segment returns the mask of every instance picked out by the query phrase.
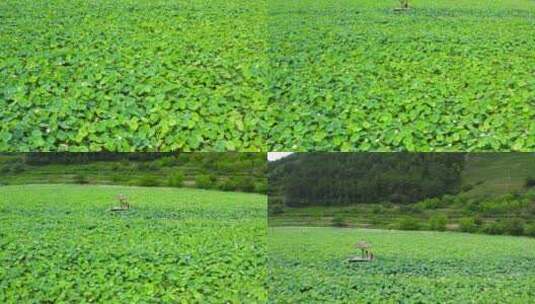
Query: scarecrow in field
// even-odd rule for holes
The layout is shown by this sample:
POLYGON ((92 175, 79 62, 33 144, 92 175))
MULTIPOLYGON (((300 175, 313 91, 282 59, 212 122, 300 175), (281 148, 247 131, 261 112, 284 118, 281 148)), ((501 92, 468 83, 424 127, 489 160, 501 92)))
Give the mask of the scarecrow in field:
POLYGON ((130 206, 128 199, 124 194, 120 194, 116 197, 119 201, 119 206, 115 207, 111 207, 110 211, 124 211, 129 210, 130 206))
POLYGON ((408 9, 409 7, 409 0, 400 0, 400 3, 401 9, 408 9))
POLYGON ((120 208, 125 209, 125 210, 130 208, 130 203, 129 205, 128 199, 124 194, 120 194, 119 193, 118 198, 120 204, 120 208))
POLYGON ((361 251, 361 259, 364 260, 372 261, 374 258, 374 256, 371 250, 371 245, 368 243, 364 241, 359 241, 355 244, 355 248, 360 249, 361 251))

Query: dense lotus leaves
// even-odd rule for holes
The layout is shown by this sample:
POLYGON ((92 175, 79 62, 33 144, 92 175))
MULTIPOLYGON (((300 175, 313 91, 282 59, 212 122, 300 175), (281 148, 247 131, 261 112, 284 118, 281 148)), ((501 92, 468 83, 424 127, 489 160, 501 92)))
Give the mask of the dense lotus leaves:
POLYGON ((239 0, 223 1, 65 1, 8 0, 0 2, 0 151, 29 151, 41 150, 93 151, 108 150, 114 151, 225 150, 265 150, 265 125, 261 120, 261 112, 265 108, 264 79, 260 74, 265 40, 262 34, 265 28, 256 20, 263 9, 262 3, 239 0))
POLYGON ((19 151, 51 150, 83 151, 256 150, 360 150, 420 151, 529 150, 535 149, 535 85, 534 64, 535 4, 530 0, 501 1, 479 0, 412 1, 413 10, 397 14, 391 9, 399 4, 394 0, 290 1, 201 0, 67 1, 7 0, 0 2, 0 150, 19 151))
POLYGON ((531 238, 442 232, 419 232, 332 228, 278 227, 268 229, 269 281, 269 303, 531 303, 535 295, 535 239, 531 238), (361 254, 352 247, 358 240, 366 240, 372 245, 376 260, 368 263, 348 263, 345 259, 352 255, 361 254))
POLYGON ((273 119, 268 139, 269 150, 392 150, 428 151, 477 150, 533 150, 535 146, 535 42, 535 2, 527 0, 509 1, 411 1, 413 9, 403 13, 393 12, 398 1, 355 0, 334 1, 271 1, 268 10, 268 54, 270 66, 268 116, 273 119))
POLYGON ((266 246, 265 197, 260 195, 182 189, 60 185, 0 186, 0 303, 52 302, 176 303, 265 303, 267 298, 266 285, 266 246), (105 210, 113 205, 117 193, 125 193, 135 208, 125 214, 111 214, 105 210))

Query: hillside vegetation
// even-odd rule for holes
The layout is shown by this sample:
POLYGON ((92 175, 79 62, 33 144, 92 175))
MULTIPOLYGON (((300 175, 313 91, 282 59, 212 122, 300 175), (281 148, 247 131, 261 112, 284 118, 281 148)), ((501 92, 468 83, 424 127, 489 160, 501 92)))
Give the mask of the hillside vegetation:
MULTIPOLYGON (((534 153, 512 154, 476 154, 470 153, 465 155, 463 168, 459 175, 460 181, 458 193, 449 193, 402 204, 390 201, 372 201, 361 203, 348 204, 344 206, 331 206, 330 202, 299 208, 285 204, 284 179, 273 175, 279 172, 277 168, 301 160, 301 155, 297 154, 282 161, 270 164, 269 179, 277 181, 276 186, 270 188, 269 206, 270 216, 269 221, 270 225, 308 225, 315 226, 368 227, 409 230, 447 230, 496 234, 526 235, 535 236, 535 157, 534 153)), ((341 165, 331 171, 346 170, 345 166, 341 165)), ((365 174, 361 179, 369 179, 365 174)))
POLYGON ((293 207, 301 207, 313 205, 344 205, 388 201, 395 203, 408 203, 431 197, 457 193, 460 187, 460 177, 464 164, 464 155, 460 153, 419 153, 316 153, 296 153, 276 162, 270 163, 270 172, 269 177, 273 195, 282 195, 285 205, 293 207))
POLYGON ((20 154, 14 154, 0 154, 0 184, 70 183, 85 184, 107 184, 149 186, 192 187, 208 189, 265 193, 267 188, 266 170, 266 153, 182 153, 176 154, 118 153, 42 153, 20 154))

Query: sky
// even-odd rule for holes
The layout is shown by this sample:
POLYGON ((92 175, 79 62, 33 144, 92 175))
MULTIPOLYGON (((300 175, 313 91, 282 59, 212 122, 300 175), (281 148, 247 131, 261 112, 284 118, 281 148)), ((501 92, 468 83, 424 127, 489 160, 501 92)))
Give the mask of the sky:
POLYGON ((291 152, 268 152, 267 159, 268 157, 268 161, 274 161, 287 156, 293 153, 291 152))

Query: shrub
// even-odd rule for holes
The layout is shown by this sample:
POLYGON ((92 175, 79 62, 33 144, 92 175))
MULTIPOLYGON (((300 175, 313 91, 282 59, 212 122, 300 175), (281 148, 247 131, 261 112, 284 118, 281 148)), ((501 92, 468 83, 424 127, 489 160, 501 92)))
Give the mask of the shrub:
POLYGON ((446 194, 441 199, 441 206, 446 207, 444 206, 448 206, 454 203, 456 198, 456 197, 452 195, 446 194))
POLYGON ((425 209, 436 209, 441 207, 442 206, 442 202, 440 199, 436 198, 430 198, 419 202, 417 205, 425 209))
POLYGON ((331 225, 337 227, 345 227, 346 225, 345 219, 342 217, 338 215, 332 218, 331 225))
POLYGON ((148 162, 146 166, 147 170, 152 171, 156 171, 160 170, 160 166, 156 163, 152 162, 148 162))
POLYGON ((474 216, 474 221, 475 225, 480 226, 483 224, 483 220, 479 214, 478 214, 474 216))
POLYGON ((372 211, 373 214, 378 214, 382 213, 383 209, 382 206, 378 205, 374 205, 376 206, 373 206, 372 211))
POLYGON ((235 183, 237 184, 238 190, 246 192, 254 192, 255 189, 255 185, 254 180, 250 177, 233 177, 230 179, 235 179, 235 183))
POLYGON ((282 214, 284 211, 283 207, 280 205, 275 205, 277 206, 273 206, 271 207, 270 205, 269 212, 271 215, 275 215, 282 214))
POLYGON ((524 231, 525 235, 526 235, 530 236, 535 237, 535 223, 533 223, 529 225, 526 225, 524 231))
POLYGON ((535 187, 535 177, 527 177, 525 181, 525 188, 528 188, 535 187))
POLYGON ((138 180, 137 183, 138 186, 149 187, 154 187, 159 185, 159 181, 154 177, 149 175, 145 175, 138 180))
POLYGON ((88 184, 89 182, 86 176, 81 174, 78 174, 74 176, 74 182, 78 184, 88 184))
POLYGON ((387 201, 388 202, 382 202, 381 205, 386 209, 390 209, 394 207, 394 203, 393 205, 392 203, 387 201))
POLYGON ((168 179, 168 186, 173 187, 182 187, 183 185, 184 180, 184 176, 182 172, 174 172, 168 179))
POLYGON ((420 224, 418 220, 414 218, 410 217, 403 217, 398 223, 398 229, 403 230, 419 230, 420 228, 420 224))
POLYGON ((221 181, 220 181, 216 184, 216 188, 223 191, 235 191, 237 190, 237 186, 233 180, 231 179, 225 179, 221 181))
POLYGON ((256 184, 255 182, 254 192, 258 193, 265 194, 267 193, 268 187, 266 182, 257 182, 256 184))
POLYGON ((493 223, 488 223, 484 225, 483 224, 482 231, 483 233, 495 235, 502 234, 504 234, 504 230, 503 225, 497 222, 491 222, 493 223))
POLYGON ((431 230, 441 231, 445 231, 446 229, 447 221, 447 217, 444 215, 435 215, 431 217, 429 221, 429 226, 431 230))
POLYGON ((524 234, 524 224, 522 220, 517 218, 513 218, 505 221, 504 226, 505 233, 512 235, 520 235, 524 234))
POLYGON ((399 209, 399 211, 403 213, 414 214, 422 213, 422 211, 418 206, 414 205, 401 205, 399 209))
POLYGON ((482 184, 486 181, 482 180, 479 180, 474 184, 477 186, 482 184))
POLYGON ((533 204, 532 204, 529 206, 528 207, 526 210, 527 213, 533 216, 535 216, 535 203, 533 204))
POLYGON ((16 174, 17 173, 21 173, 25 171, 26 169, 25 165, 17 162, 18 163, 13 163, 11 167, 11 172, 16 174))
POLYGON ((467 232, 472 233, 477 232, 478 228, 478 227, 475 222, 475 219, 471 217, 468 217, 460 219, 459 224, 459 230, 463 232, 467 232))
POLYGON ((475 199, 470 199, 466 204, 466 205, 464 209, 470 212, 474 212, 481 211, 480 209, 481 209, 480 205, 480 201, 479 201, 475 199))
POLYGON ((462 196, 459 195, 454 198, 454 204, 462 206, 467 202, 467 198, 463 196, 462 196))
POLYGON ((167 157, 163 157, 155 161, 156 164, 160 167, 170 167, 175 166, 177 162, 177 158, 173 156, 169 156, 167 157))
POLYGON ((463 185, 461 189, 463 193, 464 192, 467 192, 473 189, 475 187, 471 184, 465 184, 467 185, 463 185))
POLYGON ((212 176, 206 175, 198 175, 195 180, 195 183, 196 187, 204 189, 210 189, 214 187, 215 183, 213 182, 213 178, 210 177, 212 176))
POLYGON ((267 193, 267 185, 264 183, 255 183, 254 179, 250 177, 244 177, 234 176, 229 178, 228 178, 217 183, 217 188, 224 191, 235 191, 252 192, 267 193))
POLYGON ((147 165, 145 162, 136 162, 132 163, 132 165, 134 169, 134 170, 139 171, 146 171, 148 166, 147 165))

